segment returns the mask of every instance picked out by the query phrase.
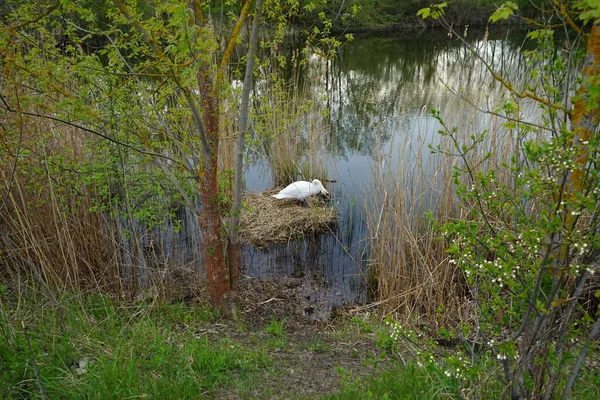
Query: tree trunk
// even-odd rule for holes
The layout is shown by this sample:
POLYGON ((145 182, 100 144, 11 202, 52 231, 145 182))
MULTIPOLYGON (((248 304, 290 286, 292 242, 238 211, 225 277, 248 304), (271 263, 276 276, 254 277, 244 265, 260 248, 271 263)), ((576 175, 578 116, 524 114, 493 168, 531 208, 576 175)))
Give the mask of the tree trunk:
MULTIPOLYGON (((573 141, 573 146, 575 150, 577 168, 575 168, 571 174, 569 187, 571 194, 581 192, 584 187, 586 171, 589 157, 588 144, 591 140, 597 128, 600 121, 600 109, 597 104, 590 108, 590 99, 594 102, 598 100, 591 97, 590 87, 599 87, 600 83, 599 77, 600 75, 600 23, 595 23, 592 28, 587 40, 587 52, 582 71, 582 83, 578 90, 576 99, 573 109, 570 114, 570 118, 574 134, 573 141)), ((568 224, 567 227, 572 228, 572 224, 568 224)))
POLYGON ((208 277, 212 304, 219 307, 229 290, 229 278, 224 255, 222 237, 222 228, 217 179, 217 162, 219 138, 219 110, 218 97, 214 87, 210 69, 204 62, 199 64, 197 78, 202 99, 201 109, 203 126, 208 143, 208 151, 203 152, 199 167, 199 188, 201 203, 199 222, 202 235, 201 239, 204 262, 208 277))
MULTIPOLYGON (((213 81, 210 65, 205 62, 201 61, 198 68, 197 78, 201 95, 202 125, 207 143, 203 147, 203 156, 199 168, 200 194, 202 205, 200 216, 200 226, 203 233, 202 241, 205 265, 208 275, 212 305, 220 306, 227 294, 232 290, 236 291, 238 286, 240 250, 239 245, 229 250, 229 264, 225 259, 224 244, 222 238, 222 225, 218 192, 217 177, 217 164, 219 140, 219 97, 226 68, 238 38, 252 1, 246 0, 243 8, 237 21, 217 72, 216 80, 213 81)), ((200 14, 197 6, 196 14, 200 14)), ((198 5, 197 1, 193 4, 198 5)))
POLYGON ((223 246, 221 232, 221 219, 218 200, 217 171, 217 164, 216 159, 212 159, 207 160, 203 160, 201 168, 200 190, 201 208, 199 218, 199 223, 201 231, 201 242, 204 262, 208 277, 211 297, 211 301, 214 306, 219 306, 222 302, 229 289, 229 280, 224 257, 223 246))
POLYGON ((242 205, 243 171, 243 156, 245 145, 245 138, 247 131, 247 127, 250 91, 253 81, 253 73, 254 59, 258 45, 258 34, 263 0, 257 0, 256 5, 256 9, 249 42, 249 47, 239 115, 239 130, 235 145, 234 186, 234 196, 231 212, 228 253, 229 265, 230 284, 232 290, 237 290, 239 285, 239 272, 241 256, 241 248, 238 231, 239 227, 239 219, 242 205))
MULTIPOLYGON (((195 104, 195 99, 187 88, 181 87, 193 117, 202 148, 201 157, 198 169, 199 193, 201 204, 199 219, 203 257, 208 277, 212 303, 215 307, 220 305, 230 290, 237 290, 239 262, 240 256, 239 245, 233 247, 229 254, 232 264, 231 273, 226 262, 222 232, 222 226, 217 179, 217 163, 219 140, 219 95, 227 66, 236 44, 252 0, 246 0, 236 24, 216 74, 216 79, 213 79, 211 57, 206 58, 207 53, 194 58, 198 63, 197 78, 201 100, 199 110, 195 104)), ((123 15, 132 23, 155 53, 157 59, 164 59, 165 54, 145 28, 132 14, 122 0, 112 0, 123 15)), ((200 27, 204 22, 200 0, 194 0, 189 3, 193 10, 193 22, 200 27)), ((180 85, 177 76, 173 74, 173 79, 180 85)), ((253 61, 254 57, 249 55, 248 59, 253 61)), ((257 11, 257 22, 260 15, 257 11)), ((259 5, 263 0, 258 0, 259 5)))

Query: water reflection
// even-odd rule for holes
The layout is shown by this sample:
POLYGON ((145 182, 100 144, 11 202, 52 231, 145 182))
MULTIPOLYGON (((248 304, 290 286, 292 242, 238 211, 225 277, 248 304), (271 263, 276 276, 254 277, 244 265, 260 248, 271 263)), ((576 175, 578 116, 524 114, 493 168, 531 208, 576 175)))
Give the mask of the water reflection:
MULTIPOLYGON (((429 115, 429 108, 439 109, 448 123, 464 131, 476 133, 490 128, 497 134, 489 139, 498 142, 506 132, 499 128, 501 121, 488 114, 482 114, 464 103, 447 87, 483 108, 493 108, 507 93, 491 80, 484 64, 478 60, 459 42, 443 35, 419 37, 361 37, 345 45, 334 61, 312 56, 300 63, 303 54, 296 49, 291 51, 303 76, 304 91, 317 104, 303 116, 298 134, 303 135, 299 152, 305 158, 297 162, 323 162, 329 178, 338 182, 325 184, 339 213, 338 222, 327 235, 312 236, 259 250, 248 245, 243 248, 243 275, 274 279, 290 276, 297 279, 317 314, 327 315, 334 306, 367 300, 367 271, 369 267, 369 244, 371 240, 366 221, 368 214, 378 216, 375 207, 385 195, 382 182, 406 186, 405 190, 419 200, 406 205, 409 215, 435 209, 438 198, 435 188, 447 185, 427 144, 438 144, 439 123, 429 115), (319 123, 315 138, 311 124, 318 119, 319 123), (414 180, 428 186, 405 185, 414 180), (394 176, 400 170, 403 176, 394 176)), ((181 228, 177 230, 172 226, 154 231, 140 230, 137 236, 143 243, 127 247, 123 261, 125 265, 139 265, 141 269, 178 265, 195 272, 201 271, 201 250, 196 216, 188 210, 180 214, 181 228), (142 255, 151 254, 154 262, 135 261, 142 255)), ((525 64, 517 51, 521 41, 513 42, 508 38, 492 39, 482 34, 470 43, 481 50, 485 61, 518 85, 525 64)), ((267 154, 259 147, 248 149, 251 161, 246 170, 247 191, 258 192, 272 187, 272 173, 267 154)), ((122 238, 126 242, 134 243, 132 238, 122 238)))
MULTIPOLYGON (((321 291, 315 289, 316 295, 326 308, 348 302, 366 300, 367 287, 364 277, 369 266, 368 245, 370 240, 365 221, 365 208, 369 209, 374 178, 392 164, 405 166, 407 175, 426 173, 432 181, 438 179, 428 144, 437 144, 440 126, 428 113, 429 108, 439 109, 450 124, 475 132, 487 129, 498 121, 464 104, 448 87, 473 102, 493 108, 506 94, 489 76, 484 64, 473 56, 460 42, 447 37, 429 35, 420 37, 370 37, 358 38, 344 46, 333 61, 310 55, 303 67, 304 83, 314 99, 320 99, 320 111, 326 111, 328 132, 323 136, 324 145, 318 149, 305 148, 305 155, 318 150, 325 161, 329 177, 338 181, 327 186, 339 211, 339 221, 332 233, 257 250, 250 246, 244 248, 244 273, 249 276, 274 278, 284 276, 299 276, 308 286, 316 281, 323 282, 321 291)), ((525 64, 516 50, 520 44, 505 37, 493 40, 483 33, 470 44, 480 49, 486 63, 515 81, 522 75, 525 64)), ((247 191, 261 191, 271 186, 270 171, 266 160, 259 158, 247 167, 247 191)), ((435 192, 423 197, 423 207, 434 207, 436 200, 435 192)))

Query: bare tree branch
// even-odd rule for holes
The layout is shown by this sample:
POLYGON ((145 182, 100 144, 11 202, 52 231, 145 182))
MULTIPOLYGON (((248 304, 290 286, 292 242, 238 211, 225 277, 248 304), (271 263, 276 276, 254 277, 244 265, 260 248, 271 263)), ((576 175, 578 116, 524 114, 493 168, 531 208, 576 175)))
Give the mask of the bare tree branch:
POLYGON ((86 132, 91 133, 118 145, 131 149, 141 154, 162 158, 179 165, 183 165, 180 162, 168 156, 161 154, 144 150, 130 144, 122 142, 98 131, 58 117, 25 111, 15 110, 8 106, 8 105, 1 93, 0 96, 4 105, 0 107, 0 108, 12 113, 30 116, 38 118, 52 120, 66 125, 71 126, 86 132))

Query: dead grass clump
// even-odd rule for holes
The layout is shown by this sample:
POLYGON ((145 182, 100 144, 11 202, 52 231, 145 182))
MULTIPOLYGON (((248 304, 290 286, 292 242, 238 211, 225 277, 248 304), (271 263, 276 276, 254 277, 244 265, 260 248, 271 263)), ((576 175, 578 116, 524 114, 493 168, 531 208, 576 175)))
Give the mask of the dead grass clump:
POLYGON ((288 241, 305 235, 321 233, 329 231, 336 218, 336 213, 334 208, 326 206, 320 198, 308 198, 309 207, 303 206, 294 200, 281 200, 270 197, 278 192, 277 188, 260 193, 251 193, 246 195, 244 199, 245 206, 242 210, 240 217, 240 235, 244 241, 260 248, 265 247, 272 243, 279 243, 288 241))

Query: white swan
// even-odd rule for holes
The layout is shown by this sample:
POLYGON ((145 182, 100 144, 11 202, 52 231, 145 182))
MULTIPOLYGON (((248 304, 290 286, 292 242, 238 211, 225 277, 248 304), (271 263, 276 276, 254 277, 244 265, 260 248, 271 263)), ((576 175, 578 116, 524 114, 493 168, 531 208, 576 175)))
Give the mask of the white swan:
POLYGON ((311 196, 321 193, 325 198, 329 198, 329 192, 323 187, 322 182, 315 178, 312 182, 304 181, 297 181, 292 183, 278 193, 271 196, 280 199, 290 199, 303 200, 311 196))

